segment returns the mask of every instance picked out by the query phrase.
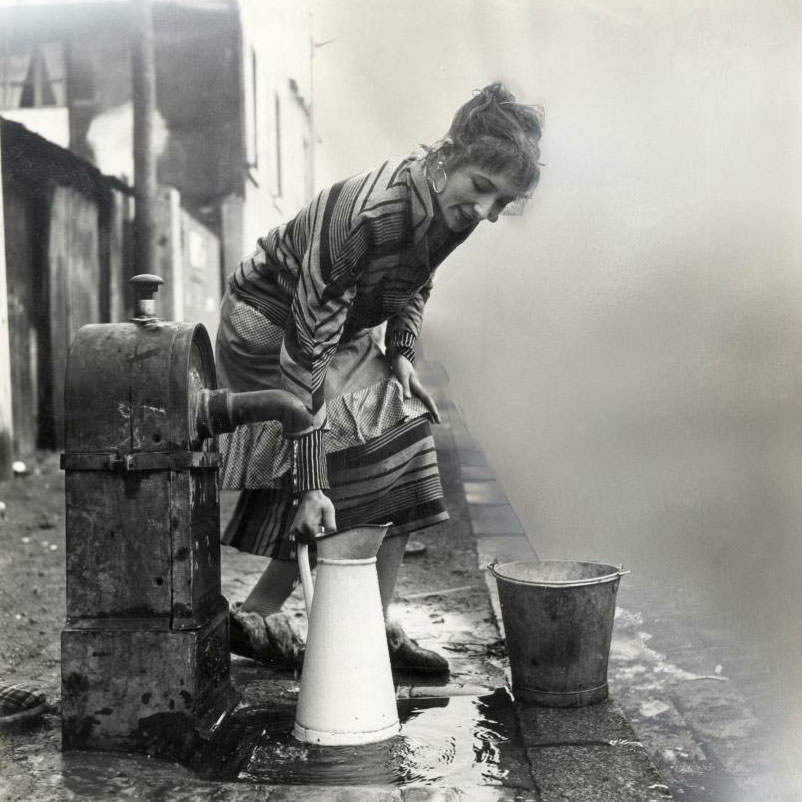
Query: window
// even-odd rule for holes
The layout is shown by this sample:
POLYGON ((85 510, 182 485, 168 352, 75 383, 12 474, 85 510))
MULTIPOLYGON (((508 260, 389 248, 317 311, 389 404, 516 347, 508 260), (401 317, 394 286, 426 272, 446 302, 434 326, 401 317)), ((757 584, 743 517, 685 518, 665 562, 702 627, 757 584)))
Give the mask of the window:
POLYGON ((308 202, 312 199, 314 193, 313 174, 313 167, 311 145, 310 140, 304 136, 303 145, 303 149, 304 159, 303 163, 304 175, 304 185, 305 201, 308 202))
POLYGON ((258 141, 259 135, 257 57, 255 49, 251 47, 249 60, 246 67, 245 104, 246 150, 246 160, 248 168, 253 169, 258 168, 259 164, 258 141))
POLYGON ((36 108, 51 106, 61 107, 66 105, 66 82, 64 49, 62 43, 47 43, 35 47, 26 52, 4 54, 0 59, 0 106, 4 109, 36 108))
POLYGON ((276 92, 274 95, 274 141, 275 139, 274 191, 277 196, 282 196, 282 153, 281 130, 281 109, 280 98, 276 92))

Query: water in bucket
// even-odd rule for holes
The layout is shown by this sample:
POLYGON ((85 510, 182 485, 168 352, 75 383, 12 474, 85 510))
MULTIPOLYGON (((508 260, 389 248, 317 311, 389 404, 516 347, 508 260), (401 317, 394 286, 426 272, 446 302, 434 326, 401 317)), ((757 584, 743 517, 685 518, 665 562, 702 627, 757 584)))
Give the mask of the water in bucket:
POLYGON ((607 669, 611 641, 617 590, 621 576, 628 572, 604 563, 564 561, 555 561, 494 563, 488 567, 496 577, 509 657, 513 692, 517 699, 552 707, 578 707, 603 701, 608 696, 607 669))

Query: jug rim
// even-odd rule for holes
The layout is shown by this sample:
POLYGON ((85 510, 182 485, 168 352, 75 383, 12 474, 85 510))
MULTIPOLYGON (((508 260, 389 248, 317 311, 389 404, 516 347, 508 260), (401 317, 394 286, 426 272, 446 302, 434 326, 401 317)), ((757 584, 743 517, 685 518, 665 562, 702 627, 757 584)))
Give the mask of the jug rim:
POLYGON ((360 524, 348 527, 344 529, 338 529, 334 531, 329 531, 323 532, 315 536, 315 541, 318 541, 355 530, 362 529, 381 529, 388 530, 392 525, 391 521, 390 523, 380 524, 360 524))

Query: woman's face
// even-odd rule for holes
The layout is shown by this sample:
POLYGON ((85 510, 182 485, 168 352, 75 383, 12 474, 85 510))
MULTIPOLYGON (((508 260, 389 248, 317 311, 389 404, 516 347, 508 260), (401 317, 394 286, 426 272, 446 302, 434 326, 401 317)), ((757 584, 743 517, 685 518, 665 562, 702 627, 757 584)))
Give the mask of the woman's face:
POLYGON ((470 164, 447 170, 447 182, 442 192, 435 195, 447 226, 451 231, 460 232, 484 220, 495 222, 505 206, 517 197, 519 188, 511 177, 504 173, 496 173, 470 164))

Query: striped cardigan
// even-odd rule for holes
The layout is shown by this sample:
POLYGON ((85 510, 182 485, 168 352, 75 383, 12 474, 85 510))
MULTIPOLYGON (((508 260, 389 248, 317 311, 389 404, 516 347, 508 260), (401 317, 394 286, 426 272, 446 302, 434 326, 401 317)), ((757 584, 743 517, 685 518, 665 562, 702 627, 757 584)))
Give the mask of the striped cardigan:
POLYGON ((389 161, 374 170, 340 182, 323 191, 296 216, 259 239, 257 250, 238 265, 228 283, 232 291, 285 330, 280 359, 284 388, 298 395, 314 418, 312 430, 297 440, 294 491, 328 487, 322 443, 322 430, 326 417, 324 382, 326 371, 339 343, 352 333, 387 321, 385 344, 389 355, 399 353, 414 361, 416 341, 420 333, 424 306, 430 294, 434 269, 473 229, 454 234, 446 230, 426 180, 421 152, 389 161))

